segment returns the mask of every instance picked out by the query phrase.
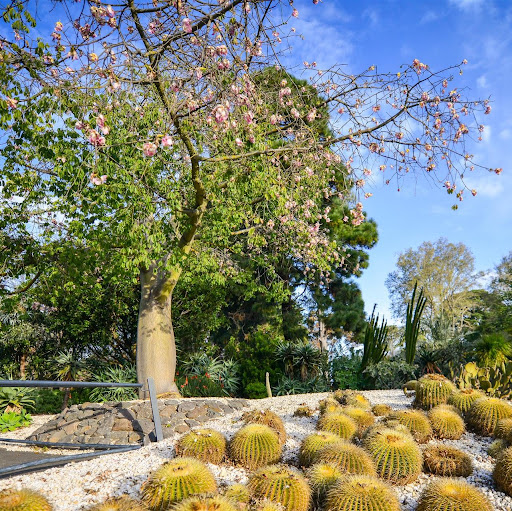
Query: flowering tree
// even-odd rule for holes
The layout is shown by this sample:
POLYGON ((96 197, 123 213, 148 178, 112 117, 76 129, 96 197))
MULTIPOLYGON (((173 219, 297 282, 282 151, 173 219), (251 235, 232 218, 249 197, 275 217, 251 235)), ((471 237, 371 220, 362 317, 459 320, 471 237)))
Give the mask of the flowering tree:
MULTIPOLYGON (((288 28, 298 10, 275 0, 118 1, 114 6, 91 0, 83 4, 65 1, 56 4, 54 27, 39 26, 35 38, 30 4, 15 0, 3 12, 4 25, 0 38, 0 100, 4 173, 2 205, 4 284, 10 293, 26 289, 38 278, 63 243, 84 246, 93 253, 105 251, 122 263, 128 276, 138 275, 142 293, 139 312, 137 360, 139 380, 154 376, 159 393, 174 390, 175 351, 171 316, 172 292, 192 258, 224 279, 238 274, 234 254, 247 250, 264 265, 269 246, 277 253, 284 250, 300 263, 303 273, 321 278, 332 260, 344 263, 344 247, 336 244, 319 225, 329 223, 329 209, 321 199, 338 196, 343 200, 349 177, 363 196, 366 178, 373 172, 383 172, 388 182, 419 169, 433 177, 461 200, 465 191, 464 173, 476 168, 464 142, 483 130, 476 117, 491 110, 487 102, 468 100, 449 83, 459 66, 435 73, 417 59, 397 73, 378 74, 374 66, 355 76, 338 67, 323 71, 305 61, 304 72, 311 86, 301 88, 284 76, 275 88, 269 87, 268 67, 279 66, 279 55, 293 29, 288 28), (315 123, 324 123, 332 119, 329 131, 314 128, 315 123), (342 162, 347 170, 342 179, 337 172, 342 162)), ((342 220, 355 226, 364 221, 363 207, 359 201, 342 220)))

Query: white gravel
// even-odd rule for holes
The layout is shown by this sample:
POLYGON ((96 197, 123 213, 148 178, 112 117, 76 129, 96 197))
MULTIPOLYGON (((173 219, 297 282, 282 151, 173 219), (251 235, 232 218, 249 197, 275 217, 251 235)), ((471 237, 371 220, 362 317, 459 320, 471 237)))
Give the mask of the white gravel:
MULTIPOLYGON (((174 445, 177 436, 129 453, 107 455, 102 457, 30 474, 0 480, 0 489, 28 487, 46 495, 57 511, 74 511, 82 510, 108 497, 124 494, 139 498, 140 486, 147 478, 150 472, 174 456, 174 445)), ((272 409, 283 418, 288 436, 283 452, 283 462, 296 465, 298 450, 302 439, 314 430, 317 417, 305 418, 293 417, 293 413, 299 404, 303 403, 313 408, 328 394, 311 394, 307 395, 286 396, 250 401, 251 409, 272 409)), ((485 451, 492 440, 467 433, 460 440, 444 442, 466 451, 473 459, 475 471, 467 480, 477 486, 488 496, 497 511, 512 511, 512 499, 496 489, 492 480, 493 460, 485 451)), ((417 481, 408 485, 395 487, 403 507, 403 511, 414 511, 422 490, 435 476, 422 474, 417 481)), ((368 391, 364 393, 373 404, 385 403, 396 409, 407 408, 412 400, 398 390, 388 391, 368 391)), ((220 486, 247 481, 248 471, 227 463, 218 466, 210 465, 220 486)), ((210 421, 202 426, 219 430, 229 438, 240 428, 241 411, 226 417, 210 421)))

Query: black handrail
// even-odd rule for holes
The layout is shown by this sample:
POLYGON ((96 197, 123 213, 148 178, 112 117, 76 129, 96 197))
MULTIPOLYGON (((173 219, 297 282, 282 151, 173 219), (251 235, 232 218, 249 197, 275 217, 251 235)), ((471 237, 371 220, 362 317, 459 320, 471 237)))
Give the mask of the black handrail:
MULTIPOLYGON (((142 388, 144 384, 138 383, 126 383, 104 382, 91 382, 69 381, 56 381, 34 380, 0 380, 0 387, 27 387, 50 388, 68 388, 72 387, 77 388, 113 387, 130 388, 142 388)), ((144 392, 149 392, 145 390, 144 392)))

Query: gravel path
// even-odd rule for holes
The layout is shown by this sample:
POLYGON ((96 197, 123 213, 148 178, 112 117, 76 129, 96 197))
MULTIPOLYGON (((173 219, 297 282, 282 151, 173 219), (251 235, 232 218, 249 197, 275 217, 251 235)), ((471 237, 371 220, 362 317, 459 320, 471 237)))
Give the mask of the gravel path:
MULTIPOLYGON (((0 480, 0 490, 9 487, 29 487, 46 495, 55 507, 55 511, 79 511, 108 497, 126 493, 134 497, 139 497, 140 486, 147 478, 150 472, 174 456, 174 444, 179 434, 158 444, 152 444, 137 451, 121 454, 114 454, 95 459, 31 474, 0 480)), ((293 417, 293 413, 299 404, 306 404, 314 408, 328 394, 311 394, 307 395, 286 396, 250 401, 250 406, 255 409, 272 409, 284 419, 288 437, 283 453, 284 463, 296 464, 298 449, 303 438, 314 431, 317 417, 305 418, 293 417)), ((480 487, 490 499, 497 511, 512 511, 512 499, 496 489, 492 481, 493 459, 485 453, 492 440, 467 433, 460 440, 444 442, 466 451, 473 459, 475 470, 467 481, 480 487)), ((434 476, 422 474, 417 481, 409 485, 395 487, 403 506, 403 511, 414 511, 422 489, 434 476)), ((363 393, 373 404, 386 403, 396 410, 408 407, 411 401, 400 390, 387 391, 368 391, 363 393)), ((248 473, 245 469, 235 467, 228 462, 218 466, 210 465, 220 485, 247 481, 248 473)), ((241 411, 226 417, 210 421, 203 426, 219 430, 229 438, 240 428, 241 411)))

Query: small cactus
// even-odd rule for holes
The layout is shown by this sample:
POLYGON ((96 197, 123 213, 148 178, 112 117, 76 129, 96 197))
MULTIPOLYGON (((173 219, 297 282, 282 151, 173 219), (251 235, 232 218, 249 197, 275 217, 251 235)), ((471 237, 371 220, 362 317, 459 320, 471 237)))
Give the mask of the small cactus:
POLYGON ((213 496, 193 496, 181 502, 172 508, 173 511, 238 511, 236 505, 229 499, 219 495, 213 496))
POLYGON ((390 424, 391 420, 397 420, 402 425, 408 428, 415 440, 419 443, 426 443, 431 438, 433 431, 429 420, 426 414, 419 410, 403 410, 392 413, 388 418, 386 424, 390 424))
POLYGON ((196 458, 202 461, 218 464, 223 460, 226 452, 226 438, 220 433, 212 429, 200 429, 191 431, 180 438, 176 445, 176 453, 180 456, 186 456, 196 458))
POLYGON ((450 396, 447 403, 455 407, 465 416, 469 410, 472 404, 478 399, 485 396, 481 391, 474 389, 463 389, 454 391, 450 396))
POLYGON ((431 473, 435 475, 446 477, 468 477, 473 471, 473 467, 471 457, 462 451, 453 447, 441 444, 426 447, 423 452, 424 468, 425 472, 431 473))
POLYGON ((0 511, 52 511, 53 508, 45 497, 34 491, 27 489, 16 490, 12 489, 9 489, 0 491, 0 511))
POLYGON ((393 410, 389 405, 385 404, 377 404, 372 407, 372 412, 373 412, 375 416, 381 416, 386 417, 393 412, 393 410))
POLYGON ((353 419, 356 423, 358 429, 357 434, 360 438, 367 428, 374 424, 375 418, 371 411, 362 408, 351 406, 346 406, 342 408, 342 413, 343 413, 353 419))
POLYGON ((497 421, 496 426, 493 433, 493 436, 498 439, 505 439, 509 438, 512 433, 512 418, 502 418, 497 421))
POLYGON ((443 478, 434 481, 427 486, 420 497, 416 511, 437 511, 441 510, 460 511, 493 511, 492 505, 483 493, 473 486, 459 479, 443 478))
POLYGON ((357 423, 347 415, 341 412, 333 412, 324 414, 320 417, 317 423, 317 429, 333 433, 344 439, 349 440, 357 433, 358 429, 357 423))
POLYGON ((440 405, 431 409, 428 414, 435 436, 439 438, 457 440, 465 433, 465 425, 461 416, 456 412, 444 405, 440 405))
POLYGON ((484 436, 491 436, 493 433, 499 419, 512 417, 512 407, 505 401, 501 399, 484 397, 475 401, 471 407, 467 415, 467 420, 470 427, 476 432, 484 436))
POLYGON ((318 402, 320 403, 319 404, 320 415, 327 413, 338 411, 342 408, 338 401, 331 397, 328 397, 318 402))
POLYGON ((393 489, 383 482, 371 476, 359 475, 342 478, 332 487, 328 493, 326 501, 325 511, 400 511, 400 505, 397 497, 393 489))
POLYGON ((499 489, 506 493, 507 495, 512 496, 512 447, 508 447, 497 455, 495 467, 493 473, 493 478, 499 489))
POLYGON ((246 485, 238 483, 236 483, 229 486, 225 489, 223 493, 224 497, 228 498, 237 503, 247 504, 250 499, 250 492, 246 485))
POLYGON ((192 495, 216 492, 217 486, 214 476, 204 463, 194 458, 183 458, 179 457, 172 460, 164 464, 154 472, 150 476, 142 487, 142 492, 143 502, 154 511, 165 510, 173 504, 182 500, 192 495))
POLYGON ((371 409, 371 405, 370 401, 361 394, 352 390, 343 390, 339 389, 333 393, 334 399, 343 406, 351 406, 369 410, 371 409))
POLYGON ((414 481, 420 473, 422 468, 422 454, 417 444, 411 436, 393 429, 382 429, 366 439, 365 446, 375 463, 378 475, 383 478, 394 484, 402 485, 414 481))
POLYGON ((491 457, 495 458, 504 450, 508 447, 508 443, 506 440, 502 439, 497 439, 492 442, 490 446, 488 447, 487 452, 491 457))
POLYGON ((434 374, 427 374, 418 380, 416 387, 416 394, 414 404, 414 406, 425 409, 430 409, 437 405, 446 403, 451 395, 455 390, 455 385, 449 380, 442 375, 434 374))
POLYGON ((256 499, 267 499, 280 504, 284 507, 285 511, 307 511, 309 507, 311 499, 311 491, 305 478, 297 471, 281 465, 275 465, 262 468, 255 472, 250 479, 248 485, 251 492, 256 499))
POLYGON ((301 466, 308 467, 315 462, 316 457, 322 448, 330 443, 338 442, 339 436, 333 433, 319 431, 308 436, 303 440, 299 452, 299 462, 301 466))
POLYGON ((314 414, 314 410, 308 406, 304 404, 298 406, 293 415, 293 416, 300 417, 310 417, 314 414))
POLYGON ((108 498, 105 502, 95 505, 88 509, 88 511, 147 511, 148 508, 141 503, 137 501, 126 496, 115 498, 108 498))
POLYGON ((317 463, 308 469, 307 475, 315 502, 320 506, 323 502, 328 491, 337 481, 341 477, 345 474, 343 472, 340 468, 333 464, 327 463, 317 463))
POLYGON ((267 499, 263 499, 265 500, 258 501, 256 505, 254 506, 253 511, 283 511, 286 509, 282 505, 276 502, 271 501, 267 499))
POLYGON ((262 424, 267 426, 274 430, 277 434, 282 446, 286 441, 286 433, 283 421, 278 415, 270 410, 255 410, 246 412, 241 416, 245 424, 262 424))
POLYGON ((315 462, 322 463, 329 463, 338 466, 344 473, 357 474, 363 474, 376 476, 375 464, 371 458, 362 448, 343 440, 338 440, 337 442, 328 444, 319 451, 315 462))

